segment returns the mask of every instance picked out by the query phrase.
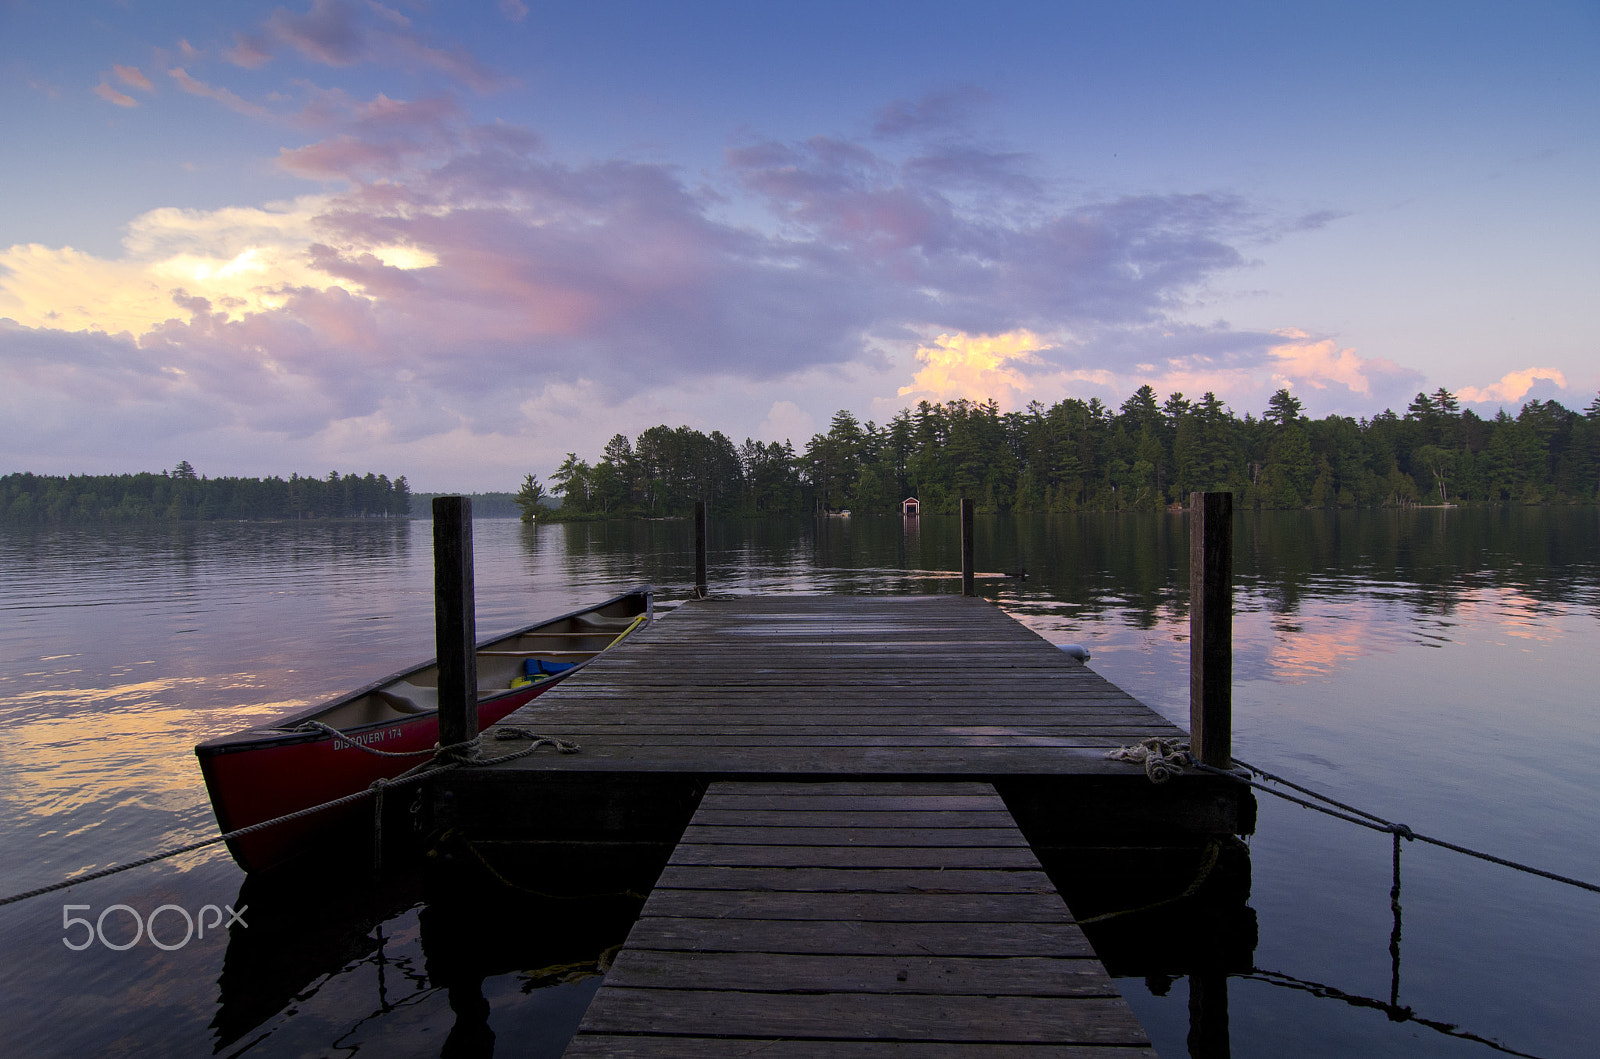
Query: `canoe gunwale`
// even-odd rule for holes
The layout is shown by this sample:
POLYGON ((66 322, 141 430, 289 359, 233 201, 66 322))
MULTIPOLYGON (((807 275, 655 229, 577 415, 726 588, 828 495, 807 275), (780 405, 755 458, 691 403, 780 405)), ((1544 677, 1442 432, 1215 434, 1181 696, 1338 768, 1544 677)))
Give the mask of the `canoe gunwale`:
MULTIPOLYGON (((276 720, 202 742, 195 747, 195 752, 202 761, 211 756, 332 739, 327 733, 297 728, 308 721, 317 720, 342 707, 436 665, 437 658, 433 657, 326 701, 276 720)), ((646 625, 654 616, 653 589, 647 585, 626 591, 601 602, 507 632, 496 633, 479 641, 474 648, 478 651, 542 628, 585 616, 639 596, 643 597, 646 625)), ((437 708, 340 727, 340 731, 353 734, 437 718, 437 708)), ((533 686, 539 693, 549 689, 603 654, 604 650, 533 686)), ((478 699, 478 705, 492 704, 507 697, 528 693, 530 685, 517 688, 499 689, 478 699)))

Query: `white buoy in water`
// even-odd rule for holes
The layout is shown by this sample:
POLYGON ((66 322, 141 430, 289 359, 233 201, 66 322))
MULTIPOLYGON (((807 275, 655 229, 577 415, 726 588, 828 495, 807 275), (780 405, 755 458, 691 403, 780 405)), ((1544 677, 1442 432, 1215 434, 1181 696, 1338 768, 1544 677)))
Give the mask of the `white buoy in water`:
POLYGON ((1086 662, 1090 659, 1091 655, 1090 651, 1082 645, 1078 644, 1062 644, 1058 646, 1060 650, 1069 656, 1080 662, 1086 662))

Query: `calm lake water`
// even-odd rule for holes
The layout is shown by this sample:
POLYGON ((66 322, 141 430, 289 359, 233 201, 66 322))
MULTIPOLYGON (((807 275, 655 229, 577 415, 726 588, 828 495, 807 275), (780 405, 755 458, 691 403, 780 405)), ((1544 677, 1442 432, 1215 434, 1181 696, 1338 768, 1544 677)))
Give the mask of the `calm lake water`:
MULTIPOLYGON (((1238 757, 1435 836, 1589 881, 1600 881, 1600 518, 1596 509, 1444 510, 1249 515, 1236 524, 1235 747, 1238 757)), ((230 525, 0 532, 0 896, 215 834, 193 744, 325 698, 432 653, 430 524, 230 525)), ((428 975, 428 918, 411 879, 310 892, 285 913, 216 847, 0 909, 0 1036, 11 1055, 439 1055, 455 1019, 447 995, 428 975), (183 913, 253 903, 267 919, 255 931, 211 929, 182 945, 183 913), (135 923, 162 907, 157 935, 117 952, 98 940, 75 952, 87 929, 65 917, 96 919, 110 945, 132 941, 135 923)), ((1403 930, 1395 1008, 1389 838, 1264 796, 1250 854, 1259 937, 1252 971, 1227 983, 1232 1055, 1593 1056, 1600 994, 1600 896, 1416 843, 1404 847, 1403 930)), ((979 519, 978 569, 1030 577, 979 581, 983 594, 1049 639, 1089 645, 1093 668, 1172 719, 1187 725, 1187 536, 1182 518, 1166 515, 979 519)), ((489 520, 475 525, 480 634, 577 607, 641 582, 681 599, 692 579, 691 527, 681 521, 539 527, 489 520)), ((959 592, 955 521, 930 518, 908 528, 896 519, 712 525, 711 581, 716 592, 959 592)), ((539 953, 484 986, 502 1053, 558 1055, 594 990, 601 939, 574 959, 539 953)), ((1118 980, 1163 1055, 1186 1055, 1188 988, 1184 977, 1118 980)))

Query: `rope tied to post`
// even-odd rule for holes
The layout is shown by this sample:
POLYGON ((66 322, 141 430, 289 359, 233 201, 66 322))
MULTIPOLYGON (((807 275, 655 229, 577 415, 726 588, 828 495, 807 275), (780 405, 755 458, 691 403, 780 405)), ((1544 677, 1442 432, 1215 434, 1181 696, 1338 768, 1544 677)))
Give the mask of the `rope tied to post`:
POLYGON ((1104 755, 1107 759, 1142 764, 1150 781, 1155 784, 1161 784, 1181 773, 1184 766, 1192 762, 1189 745, 1177 738, 1150 737, 1130 746, 1119 747, 1109 751, 1104 755))

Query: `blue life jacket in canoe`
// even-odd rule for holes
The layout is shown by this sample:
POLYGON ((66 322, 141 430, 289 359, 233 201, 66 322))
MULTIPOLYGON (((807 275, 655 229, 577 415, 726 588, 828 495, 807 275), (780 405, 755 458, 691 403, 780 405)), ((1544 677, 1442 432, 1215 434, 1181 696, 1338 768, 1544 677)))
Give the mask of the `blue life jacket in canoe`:
POLYGON ((527 658, 524 662, 524 673, 530 676, 559 674, 574 667, 575 663, 550 662, 535 658, 527 658))

